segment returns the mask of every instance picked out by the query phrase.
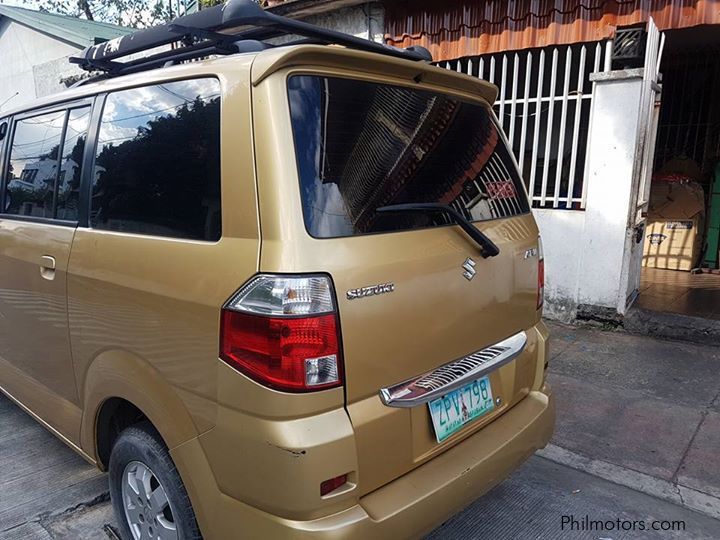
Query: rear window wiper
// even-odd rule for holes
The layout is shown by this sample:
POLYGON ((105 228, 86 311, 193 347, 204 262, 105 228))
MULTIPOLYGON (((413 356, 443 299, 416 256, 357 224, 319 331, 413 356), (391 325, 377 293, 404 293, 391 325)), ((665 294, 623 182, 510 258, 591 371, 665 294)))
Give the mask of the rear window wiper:
POLYGON ((463 229, 463 230, 481 249, 481 254, 484 258, 493 257, 500 253, 498 246, 463 216, 450 206, 437 203, 407 203, 405 204, 395 204, 377 208, 375 212, 382 213, 438 213, 443 214, 448 217, 463 229))

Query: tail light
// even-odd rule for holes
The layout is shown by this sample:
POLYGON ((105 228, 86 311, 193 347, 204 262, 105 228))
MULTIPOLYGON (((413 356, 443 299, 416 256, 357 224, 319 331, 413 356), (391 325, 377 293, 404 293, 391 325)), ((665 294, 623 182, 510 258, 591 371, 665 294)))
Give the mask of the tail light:
POLYGON ((538 237, 538 276, 537 299, 537 308, 538 310, 542 308, 544 303, 545 269, 543 249, 542 245, 542 241, 540 237, 538 237))
POLYGON ((221 315, 220 344, 220 358, 234 368, 261 384, 279 390, 291 392, 306 392, 342 386, 342 362, 340 354, 339 327, 331 282, 327 276, 285 276, 261 274, 249 281, 223 307, 221 315))

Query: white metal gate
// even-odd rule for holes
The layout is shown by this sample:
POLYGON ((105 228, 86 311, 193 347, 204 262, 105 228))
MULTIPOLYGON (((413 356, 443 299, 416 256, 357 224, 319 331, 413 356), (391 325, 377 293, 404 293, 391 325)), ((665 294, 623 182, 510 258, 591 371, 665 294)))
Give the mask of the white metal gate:
POLYGON ((642 215, 647 209, 650 193, 652 169, 654 158, 660 107, 661 88, 659 84, 660 68, 665 39, 665 35, 659 31, 651 17, 647 25, 647 37, 642 90, 638 124, 638 137, 636 148, 634 172, 633 176, 635 187, 634 191, 636 214, 630 217, 633 225, 643 219, 642 215))
POLYGON ((440 64, 445 67, 490 81, 498 86, 500 91, 494 107, 515 154, 532 200, 532 207, 581 210, 585 208, 587 197, 585 174, 587 138, 591 123, 591 104, 594 86, 589 80, 590 73, 610 70, 610 41, 551 47, 510 53, 501 53, 451 61, 440 64))
POLYGON ((648 208, 660 108, 661 88, 659 84, 661 62, 665 39, 665 35, 659 31, 651 17, 647 25, 647 36, 642 88, 638 116, 638 127, 633 169, 632 197, 627 228, 632 236, 629 240, 630 252, 625 307, 629 307, 634 302, 639 290, 641 278, 641 270, 644 242, 645 214, 648 208))

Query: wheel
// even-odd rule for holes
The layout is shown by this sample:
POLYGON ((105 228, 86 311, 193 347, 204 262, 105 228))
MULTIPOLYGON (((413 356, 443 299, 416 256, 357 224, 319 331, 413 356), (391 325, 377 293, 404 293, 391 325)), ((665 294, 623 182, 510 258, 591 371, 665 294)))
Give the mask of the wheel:
POLYGON ((195 540, 201 538, 195 515, 185 488, 166 447, 155 429, 148 423, 142 423, 127 428, 121 433, 112 448, 109 463, 109 484, 112 503, 124 540, 195 540))

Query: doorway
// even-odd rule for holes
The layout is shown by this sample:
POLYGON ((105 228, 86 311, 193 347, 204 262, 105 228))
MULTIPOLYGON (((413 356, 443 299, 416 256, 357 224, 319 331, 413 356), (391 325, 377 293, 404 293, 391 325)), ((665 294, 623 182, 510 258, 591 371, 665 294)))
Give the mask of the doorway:
POLYGON ((640 293, 635 305, 643 309, 709 318, 720 319, 720 275, 718 255, 720 240, 720 101, 714 98, 720 94, 720 28, 710 25, 666 32, 666 48, 661 67, 662 79, 662 101, 658 126, 641 274, 640 293))

